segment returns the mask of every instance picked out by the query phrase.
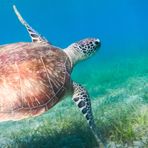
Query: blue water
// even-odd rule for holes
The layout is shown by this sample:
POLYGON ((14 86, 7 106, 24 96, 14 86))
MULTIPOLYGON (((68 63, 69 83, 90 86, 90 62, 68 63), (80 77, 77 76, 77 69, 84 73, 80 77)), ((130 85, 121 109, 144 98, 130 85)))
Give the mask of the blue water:
MULTIPOLYGON (((12 5, 15 4, 22 15, 29 24, 41 34, 47 38, 52 44, 60 47, 65 48, 72 43, 81 39, 88 37, 96 37, 100 39, 102 43, 100 51, 93 57, 87 61, 80 63, 74 70, 72 75, 74 80, 76 80, 84 85, 89 91, 94 100, 97 101, 104 96, 103 102, 106 103, 105 99, 110 102, 110 97, 113 102, 117 102, 121 105, 124 101, 125 105, 131 101, 136 104, 136 101, 144 98, 144 104, 141 103, 141 109, 143 105, 148 109, 147 103, 148 95, 147 97, 148 79, 148 70, 147 66, 148 62, 148 1, 146 0, 141 1, 139 0, 111 0, 113 1, 105 0, 61 0, 43 0, 45 1, 37 0, 27 0, 23 1, 17 0, 0 0, 0 45, 10 43, 23 41, 30 42, 31 40, 23 25, 21 25, 13 11, 12 5), (135 100, 131 100, 131 96, 136 98, 135 100), (112 100, 113 97, 116 100, 112 100)), ((31 144, 31 140, 26 140, 27 134, 19 139, 21 131, 22 122, 16 124, 18 128, 17 133, 13 132, 9 132, 5 136, 5 130, 0 136, 0 148, 2 143, 5 145, 13 143, 15 145, 17 141, 27 144, 31 144), (15 134, 11 137, 11 133, 15 134), (16 141, 14 137, 18 137, 16 141)), ((3 124, 1 130, 5 129, 6 125, 10 129, 14 129, 12 122, 3 124)), ((37 122, 40 124, 43 118, 39 118, 37 122)), ((64 140, 63 144, 70 146, 64 140)), ((129 110, 128 105, 124 110, 129 110)), ((80 141, 77 143, 85 143, 84 141, 80 141)), ((28 121, 24 124, 28 126, 28 121)), ((32 121, 32 125, 34 126, 34 121, 32 121)), ((108 107, 108 103, 104 106, 108 107)), ((50 118, 52 116, 49 112, 50 118)), ((39 138, 42 135, 38 135, 39 138)), ((29 130, 29 128, 25 130, 29 130)))
POLYGON ((71 43, 80 39, 87 37, 99 37, 102 42, 102 52, 108 55, 114 53, 119 54, 127 52, 135 53, 136 52, 140 53, 145 51, 147 46, 148 35, 148 11, 147 7, 148 3, 146 0, 141 1, 137 0, 127 0, 121 1, 115 0, 111 1, 91 0, 62 0, 64 1, 54 0, 55 1, 47 0, 42 1, 40 0, 33 1, 25 0, 27 1, 11 0, 7 0, 3 1, 0 1, 0 15, 1 21, 0 34, 1 32, 0 44, 12 42, 25 41, 30 41, 30 40, 25 30, 18 21, 12 9, 12 5, 15 4, 21 12, 24 18, 39 32, 43 35, 51 42, 55 45, 62 47, 65 47, 71 43))

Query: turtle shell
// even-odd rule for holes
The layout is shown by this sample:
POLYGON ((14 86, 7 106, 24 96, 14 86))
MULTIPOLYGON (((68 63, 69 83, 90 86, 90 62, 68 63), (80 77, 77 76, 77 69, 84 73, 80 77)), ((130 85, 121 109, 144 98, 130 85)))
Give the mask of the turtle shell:
POLYGON ((58 48, 53 46, 36 43, 17 43, 5 45, 0 47, 0 121, 13 120, 17 120, 25 118, 31 116, 36 116, 46 111, 52 107, 62 99, 66 94, 72 90, 72 82, 70 78, 71 69, 70 62, 67 56, 63 51, 58 48))

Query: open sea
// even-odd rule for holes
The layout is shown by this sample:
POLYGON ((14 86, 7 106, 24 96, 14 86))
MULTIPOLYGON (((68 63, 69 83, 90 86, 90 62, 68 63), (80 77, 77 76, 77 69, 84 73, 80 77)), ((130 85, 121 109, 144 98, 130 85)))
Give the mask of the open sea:
MULTIPOLYGON (((25 28, 21 25, 13 11, 12 6, 15 4, 25 19, 34 29, 47 38, 49 42, 58 47, 65 48, 72 43, 88 37, 95 37, 101 39, 101 49, 92 57, 76 65, 72 73, 72 79, 81 84, 87 89, 91 97, 94 116, 97 127, 107 141, 109 148, 148 148, 148 1, 146 0, 103 0, 34 0, 0 0, 0 45, 18 42, 32 42, 25 28)), ((40 116, 17 121, 0 122, 0 148, 97 148, 97 144, 83 116, 73 102, 70 97, 67 97, 47 112, 40 116)))

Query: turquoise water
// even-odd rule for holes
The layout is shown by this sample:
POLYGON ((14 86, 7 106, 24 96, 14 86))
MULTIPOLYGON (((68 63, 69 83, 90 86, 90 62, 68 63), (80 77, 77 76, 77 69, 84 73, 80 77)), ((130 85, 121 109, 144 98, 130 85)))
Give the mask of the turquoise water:
MULTIPOLYGON (((58 1, 44 0, 44 2, 40 0, 33 1, 25 0, 27 1, 12 0, 0 1, 0 17, 1 21, 0 30, 0 44, 3 44, 22 41, 31 41, 23 27, 18 21, 12 9, 12 5, 15 4, 22 14, 25 19, 37 30, 42 34, 52 43, 63 48, 76 41, 88 37, 99 37, 102 43, 100 51, 93 57, 86 61, 82 62, 76 66, 72 74, 73 80, 77 81, 87 88, 92 99, 92 106, 98 129, 99 128, 111 147, 148 147, 148 73, 148 25, 148 18, 147 1, 129 0, 119 1, 115 0, 111 1, 91 0, 69 0, 58 1)), ((81 148, 91 148, 96 147, 96 143, 85 121, 71 100, 71 98, 67 98, 43 115, 38 117, 28 119, 17 122, 6 122, 0 123, 0 147, 35 147, 68 148, 76 147, 81 148)))

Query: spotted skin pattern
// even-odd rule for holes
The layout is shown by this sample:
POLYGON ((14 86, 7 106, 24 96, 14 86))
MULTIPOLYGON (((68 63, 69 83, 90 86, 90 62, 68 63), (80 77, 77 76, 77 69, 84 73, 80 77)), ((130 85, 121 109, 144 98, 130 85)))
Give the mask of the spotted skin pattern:
POLYGON ((42 36, 29 25, 23 18, 17 9, 15 5, 13 7, 14 11, 17 16, 19 20, 22 24, 23 25, 24 25, 28 32, 32 40, 32 42, 45 43, 49 43, 47 39, 46 38, 42 36))
POLYGON ((80 52, 81 52, 86 56, 84 57, 89 57, 96 52, 96 48, 98 48, 98 46, 101 46, 100 41, 93 38, 88 38, 90 39, 84 39, 76 43, 76 48, 79 48, 80 52))
POLYGON ((91 107, 91 105, 90 98, 88 93, 85 89, 84 87, 79 84, 78 84, 75 82, 73 82, 74 94, 72 98, 72 99, 76 104, 87 120, 88 123, 90 127, 92 127, 94 123, 93 118, 91 107))
POLYGON ((75 82, 73 82, 73 86, 74 92, 72 99, 75 102, 79 109, 82 113, 86 119, 92 132, 94 135, 97 141, 99 146, 105 148, 103 147, 108 147, 106 146, 106 142, 105 140, 101 135, 99 131, 98 132, 96 126, 94 122, 94 118, 92 112, 90 97, 86 89, 81 85, 75 82), (101 143, 102 140, 103 145, 100 145, 101 143))

